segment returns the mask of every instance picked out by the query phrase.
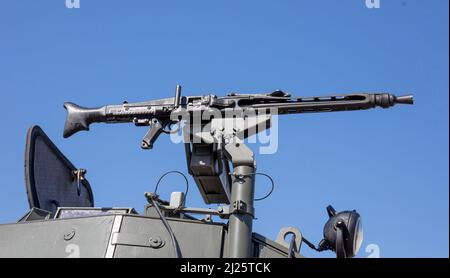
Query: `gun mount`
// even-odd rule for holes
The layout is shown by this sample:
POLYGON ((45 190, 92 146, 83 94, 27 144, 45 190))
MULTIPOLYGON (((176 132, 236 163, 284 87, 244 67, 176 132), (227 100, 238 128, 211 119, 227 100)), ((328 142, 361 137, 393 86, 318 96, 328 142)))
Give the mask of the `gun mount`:
POLYGON ((220 203, 231 204, 229 216, 229 251, 231 257, 249 257, 251 253, 252 222, 255 214, 253 204, 256 167, 252 151, 243 143, 243 139, 271 127, 271 115, 330 112, 364 110, 377 107, 388 108, 398 104, 413 104, 413 95, 398 96, 387 93, 363 93, 339 95, 306 97, 293 97, 289 94, 279 90, 263 94, 242 94, 232 93, 224 97, 213 95, 191 96, 181 96, 181 87, 177 86, 175 97, 138 103, 124 103, 120 105, 109 105, 97 108, 84 108, 69 102, 63 104, 68 112, 63 134, 66 139, 80 130, 89 130, 90 124, 99 122, 110 123, 132 122, 138 126, 150 126, 150 130, 142 140, 141 147, 150 150, 160 134, 173 132, 170 127, 184 120, 189 122, 185 125, 185 149, 189 174, 192 175, 206 203, 220 203), (194 115, 200 115, 206 112, 210 117, 197 117, 197 123, 194 115), (230 162, 234 168, 230 172, 230 162))
POLYGON ((84 257, 126 257, 130 256, 153 257, 301 257, 300 250, 302 242, 318 251, 333 250, 339 258, 353 257, 361 246, 362 234, 360 215, 355 211, 336 212, 331 206, 327 208, 329 218, 324 228, 324 239, 316 246, 304 238, 299 230, 291 227, 282 228, 275 243, 253 232, 252 225, 255 217, 254 200, 255 178, 258 174, 253 153, 243 141, 248 137, 270 128, 272 124, 272 116, 279 115, 364 110, 378 107, 388 108, 398 104, 413 104, 413 95, 397 96, 387 93, 361 93, 341 95, 306 97, 294 97, 280 90, 269 93, 255 94, 242 94, 232 93, 220 98, 215 95, 181 96, 181 87, 177 85, 175 97, 136 103, 126 103, 95 108, 85 108, 69 102, 64 103, 67 113, 63 136, 67 138, 80 131, 89 130, 91 123, 131 123, 149 128, 140 145, 144 149, 151 149, 160 134, 183 133, 188 172, 193 177, 206 204, 221 204, 217 209, 210 209, 186 207, 185 199, 189 186, 187 178, 181 172, 173 171, 184 176, 186 183, 186 192, 173 192, 170 201, 161 200, 156 192, 160 181, 167 173, 160 178, 154 192, 144 194, 148 202, 143 216, 131 208, 95 208, 91 188, 85 176, 86 170, 76 168, 56 147, 38 126, 31 127, 27 136, 25 169, 27 192, 31 210, 15 224, 0 225, 0 238, 4 239, 0 251, 0 256, 60 256, 77 254, 75 247, 82 246, 84 257), (49 234, 53 236, 35 242, 36 233, 49 234), (227 219, 228 223, 218 223, 211 220, 212 215, 227 219), (205 215, 201 221, 191 215, 205 215), (293 235, 289 243, 284 239, 288 235, 293 235))

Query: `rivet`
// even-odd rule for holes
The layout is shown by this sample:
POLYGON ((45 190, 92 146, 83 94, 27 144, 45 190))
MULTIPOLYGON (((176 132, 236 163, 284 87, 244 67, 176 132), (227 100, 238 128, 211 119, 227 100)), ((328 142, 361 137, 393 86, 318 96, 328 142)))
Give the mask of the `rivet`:
POLYGON ((75 231, 73 228, 72 230, 64 234, 64 240, 69 241, 67 240, 71 240, 74 237, 76 232, 75 231))

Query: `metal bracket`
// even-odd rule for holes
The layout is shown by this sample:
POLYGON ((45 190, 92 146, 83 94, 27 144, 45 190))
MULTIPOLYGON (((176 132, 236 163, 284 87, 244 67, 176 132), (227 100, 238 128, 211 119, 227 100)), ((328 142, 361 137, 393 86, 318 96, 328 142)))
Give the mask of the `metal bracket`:
MULTIPOLYGON (((285 227, 280 230, 280 231, 276 239, 276 242, 282 245, 287 248, 288 248, 288 252, 290 256, 292 253, 299 253, 300 251, 301 246, 302 242, 302 235, 300 231, 296 228, 292 227, 285 227), (290 234, 291 234, 295 237, 293 238, 294 242, 286 242, 285 237, 290 234)), ((295 258, 295 254, 294 255, 295 258)))
POLYGON ((225 144, 232 143, 236 141, 243 141, 244 139, 270 128, 271 124, 271 115, 247 115, 243 112, 235 117, 221 118, 213 118, 209 125, 192 127, 192 130, 186 129, 187 133, 194 138, 194 142, 217 143, 225 141, 225 144))
POLYGON ((80 169, 82 168, 75 170, 72 171, 74 181, 75 179, 77 183, 77 193, 79 197, 81 193, 81 182, 85 180, 85 176, 87 172, 87 170, 85 169, 80 169))
POLYGON ((51 212, 41 209, 34 207, 16 222, 20 223, 18 222, 23 222, 37 220, 46 220, 50 219, 51 215, 52 215, 51 212))
POLYGON ((156 249, 162 248, 165 244, 165 240, 159 236, 155 236, 143 234, 124 233, 117 232, 112 235, 112 240, 111 245, 124 245, 144 247, 148 247, 156 249))
POLYGON ((244 201, 240 200, 236 200, 232 205, 232 210, 231 208, 230 214, 236 214, 234 213, 241 214, 248 214, 252 216, 254 218, 255 211, 253 207, 248 206, 244 201))
POLYGON ((161 210, 165 211, 174 212, 186 213, 193 214, 214 215, 218 216, 223 219, 227 219, 231 213, 230 214, 230 210, 229 206, 221 206, 217 208, 219 209, 213 210, 215 209, 194 208, 187 207, 175 208, 165 205, 160 205, 161 210))
POLYGON ((238 142, 235 142, 231 143, 225 144, 224 148, 226 152, 227 157, 230 159, 234 167, 238 165, 242 166, 243 165, 247 165, 252 167, 256 166, 255 165, 254 155, 251 149, 243 143, 238 142))

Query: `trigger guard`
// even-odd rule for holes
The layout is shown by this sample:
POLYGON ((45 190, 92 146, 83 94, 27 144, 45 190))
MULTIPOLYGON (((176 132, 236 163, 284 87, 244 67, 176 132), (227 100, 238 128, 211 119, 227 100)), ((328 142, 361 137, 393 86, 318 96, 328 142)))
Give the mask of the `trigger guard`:
POLYGON ((165 125, 163 130, 161 131, 164 132, 166 134, 174 134, 178 132, 180 130, 181 126, 181 121, 175 121, 177 122, 172 122, 165 125), (176 129, 172 129, 166 130, 165 127, 169 126, 169 129, 171 125, 175 124, 177 126, 176 129))

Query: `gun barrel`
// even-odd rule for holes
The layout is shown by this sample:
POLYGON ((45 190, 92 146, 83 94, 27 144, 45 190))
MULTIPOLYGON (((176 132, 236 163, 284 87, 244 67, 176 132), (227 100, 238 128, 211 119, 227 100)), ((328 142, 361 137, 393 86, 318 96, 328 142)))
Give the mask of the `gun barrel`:
POLYGON ((411 95, 397 97, 397 96, 387 93, 380 93, 372 94, 362 93, 360 94, 356 94, 310 97, 295 97, 287 99, 284 101, 275 102, 271 101, 249 105, 251 107, 260 110, 273 108, 277 109, 277 114, 286 114, 307 113, 324 112, 340 111, 363 110, 377 107, 388 108, 393 106, 396 104, 413 104, 413 96, 411 95))

